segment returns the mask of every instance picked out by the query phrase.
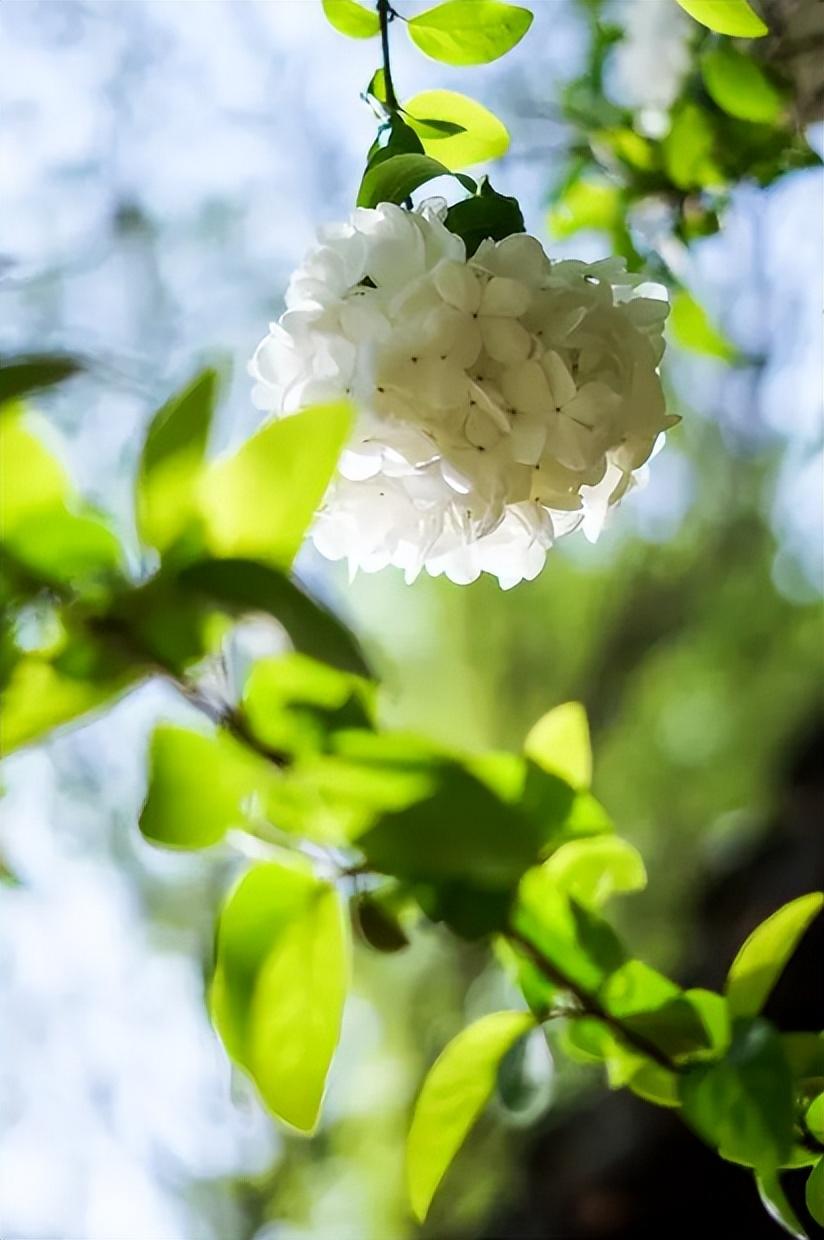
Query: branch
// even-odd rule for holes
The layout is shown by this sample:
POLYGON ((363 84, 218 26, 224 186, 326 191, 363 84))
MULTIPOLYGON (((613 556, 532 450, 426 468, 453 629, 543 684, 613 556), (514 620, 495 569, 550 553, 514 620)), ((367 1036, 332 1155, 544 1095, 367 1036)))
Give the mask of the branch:
POLYGON ((582 1014, 588 1015, 598 1020, 629 1045, 662 1068, 673 1073, 682 1072, 681 1067, 667 1056, 659 1047, 642 1035, 625 1026, 622 1021, 609 1013, 595 996, 580 987, 542 954, 531 941, 510 926, 506 937, 521 950, 550 982, 571 993, 579 1002, 582 1014))
POLYGON ((393 112, 399 111, 400 107, 394 88, 391 72, 389 38, 389 23, 394 13, 388 0, 377 0, 377 10, 379 15, 384 74, 386 97, 386 106, 393 112))

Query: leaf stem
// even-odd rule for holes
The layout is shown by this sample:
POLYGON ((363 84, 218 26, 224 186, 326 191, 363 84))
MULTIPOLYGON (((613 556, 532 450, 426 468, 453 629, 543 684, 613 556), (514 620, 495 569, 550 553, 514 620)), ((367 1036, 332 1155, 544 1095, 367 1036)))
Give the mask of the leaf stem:
POLYGON ((389 37, 389 22, 394 17, 395 13, 388 0, 377 0, 377 11, 379 16, 386 98, 386 105, 391 112, 399 112, 400 106, 394 88, 391 72, 389 37))
POLYGON ((629 1045, 662 1068, 676 1074, 682 1071, 681 1066, 669 1058, 655 1043, 628 1027, 618 1018, 609 1013, 595 996, 579 986, 552 962, 547 959, 531 941, 511 926, 506 935, 513 944, 520 949, 549 981, 572 994, 579 1002, 582 1014, 588 1015, 598 1020, 629 1045))

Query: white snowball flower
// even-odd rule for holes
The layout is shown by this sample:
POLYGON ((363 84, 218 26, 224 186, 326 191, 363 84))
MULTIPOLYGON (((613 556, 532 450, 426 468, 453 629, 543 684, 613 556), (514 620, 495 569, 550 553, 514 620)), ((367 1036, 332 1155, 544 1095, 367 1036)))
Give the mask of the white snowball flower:
POLYGON ((350 397, 359 411, 358 422, 311 535, 326 557, 347 560, 352 573, 397 565, 411 582, 422 570, 465 584, 488 571, 506 588, 539 575, 552 540, 582 525, 587 538, 596 538, 609 508, 624 495, 669 424, 657 368, 663 352, 662 330, 668 307, 659 288, 649 297, 617 258, 596 263, 550 262, 538 240, 523 234, 483 243, 468 261, 463 241, 444 227, 444 204, 436 200, 412 212, 390 204, 355 211, 349 222, 326 229, 289 284, 285 312, 261 343, 251 364, 256 405, 268 413, 283 417, 314 403, 350 397))

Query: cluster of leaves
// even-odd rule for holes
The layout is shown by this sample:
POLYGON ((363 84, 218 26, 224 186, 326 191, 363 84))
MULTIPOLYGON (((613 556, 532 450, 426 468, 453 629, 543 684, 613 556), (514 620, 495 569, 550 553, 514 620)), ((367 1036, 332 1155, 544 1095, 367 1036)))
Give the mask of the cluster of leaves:
MULTIPOLYGON (((351 926, 369 949, 395 953, 434 922, 457 937, 487 944, 522 995, 521 1006, 486 1016, 460 1033, 438 1058, 423 1085, 412 1120, 407 1161, 411 1205, 420 1219, 487 1098, 510 1048, 551 1019, 571 1057, 604 1065, 610 1083, 673 1109, 724 1158, 752 1168, 767 1206, 795 1236, 804 1234, 780 1187, 781 1169, 809 1166, 808 1205, 814 1217, 824 1220, 824 1038, 779 1031, 760 1015, 766 997, 824 897, 805 894, 757 928, 731 965, 724 994, 683 989, 630 954, 601 913, 610 896, 642 888, 646 872, 637 850, 615 835, 606 812, 589 790, 592 762, 585 714, 575 703, 556 708, 533 726, 520 753, 467 754, 376 725, 374 676, 354 636, 290 576, 292 560, 336 464, 352 413, 343 405, 312 409, 266 426, 231 456, 210 460, 207 441, 216 397, 216 377, 207 371, 154 415, 141 457, 134 510, 148 571, 130 575, 121 545, 100 515, 81 503, 18 399, 1 406, 4 474, 2 493, 4 744, 10 750, 102 706, 147 676, 163 676, 203 713, 203 727, 160 724, 150 746, 148 789, 139 824, 145 838, 166 848, 203 849, 252 835, 259 860, 246 867, 227 897, 219 918, 210 1000, 213 1022, 231 1058, 251 1077, 272 1113, 301 1132, 314 1131, 338 1037, 351 969, 351 926), (262 613, 275 618, 291 640, 292 651, 252 661, 238 694, 216 694, 214 665, 223 641, 241 617, 262 613)), ((15 396, 50 380, 31 358, 13 383, 15 396)))
MULTIPOLYGON (((611 100, 605 91, 605 68, 610 55, 627 32, 604 16, 604 0, 581 0, 589 27, 589 49, 584 71, 563 89, 562 112, 573 131, 568 160, 551 188, 548 228, 558 240, 587 229, 607 233, 613 251, 626 257, 630 269, 652 268, 670 283, 678 283, 659 252, 653 252, 632 226, 633 213, 653 206, 666 208, 670 232, 684 244, 717 231, 732 189, 748 180, 765 187, 787 172, 821 162, 800 130, 794 113, 791 83, 758 52, 758 46, 734 41, 766 34, 766 26, 742 1, 740 6, 725 0, 680 0, 684 9, 710 29, 695 28, 689 33, 690 67, 662 125, 662 137, 651 137, 640 114, 611 100)), ((680 344, 729 361, 735 353, 683 289, 681 312, 675 304, 674 329, 680 344)))

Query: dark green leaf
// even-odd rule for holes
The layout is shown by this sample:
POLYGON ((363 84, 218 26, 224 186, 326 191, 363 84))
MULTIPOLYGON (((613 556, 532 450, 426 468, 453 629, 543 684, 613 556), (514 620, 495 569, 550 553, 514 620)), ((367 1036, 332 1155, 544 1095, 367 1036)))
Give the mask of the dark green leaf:
POLYGON ((794 1108, 793 1078, 778 1034, 765 1020, 757 1019, 739 1022, 734 1028, 732 1043, 725 1057, 713 1065, 692 1067, 681 1077, 681 1094, 685 1118, 707 1142, 716 1147, 723 1158, 760 1169, 773 1169, 787 1158, 793 1142, 794 1108))
POLYGON ((533 15, 528 10, 494 0, 446 0, 448 1, 411 18, 407 25, 410 38, 427 56, 452 65, 474 65, 488 63, 505 54, 519 42, 531 25, 533 15))
POLYGON ((357 205, 361 207, 375 207, 383 202, 402 203, 421 185, 439 176, 449 175, 449 169, 436 160, 422 154, 406 153, 393 156, 374 163, 365 172, 358 195, 357 205))
POLYGON ((499 241, 510 235, 524 231, 524 222, 520 207, 516 199, 492 192, 468 198, 455 204, 448 209, 445 221, 446 227, 462 238, 466 246, 467 257, 471 257, 485 239, 499 241))
POLYGON ((817 1224, 824 1227, 824 1157, 814 1166, 807 1179, 805 1191, 805 1201, 810 1214, 817 1224))
POLYGON ((756 1175, 756 1182, 761 1200, 768 1213, 781 1228, 797 1240, 808 1240, 807 1233, 798 1219, 785 1194, 776 1171, 764 1171, 756 1175))
POLYGON ((409 946, 409 939, 400 922, 397 913, 391 906, 390 902, 383 898, 381 891, 362 894, 355 902, 354 909, 358 928, 365 941, 373 948, 381 953, 393 954, 409 946))
POLYGON ((24 398, 32 392, 56 385, 78 373, 83 369, 83 364, 79 359, 66 355, 35 354, 10 358, 0 358, 0 406, 17 399, 24 398))
POLYGON ((371 674, 357 640, 335 616, 275 568, 249 560, 227 558, 222 560, 204 560, 183 569, 176 579, 182 589, 206 597, 216 605, 237 613, 263 612, 274 617, 285 628, 297 650, 341 670, 367 677, 371 674))

